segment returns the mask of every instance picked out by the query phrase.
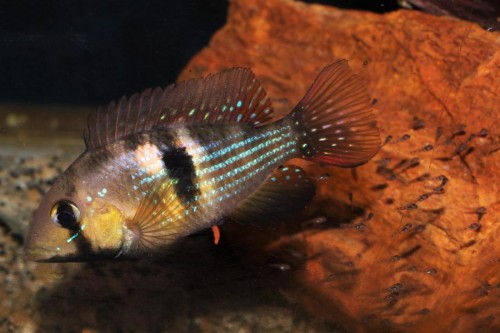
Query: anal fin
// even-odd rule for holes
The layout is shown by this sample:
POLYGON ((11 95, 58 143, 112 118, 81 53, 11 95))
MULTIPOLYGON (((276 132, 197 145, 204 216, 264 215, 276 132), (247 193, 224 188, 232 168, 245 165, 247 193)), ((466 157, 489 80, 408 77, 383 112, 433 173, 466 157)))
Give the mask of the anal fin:
POLYGON ((313 197, 315 193, 315 186, 300 167, 290 165, 276 169, 257 190, 243 201, 227 218, 245 224, 250 224, 260 226, 268 225, 274 222, 288 218, 305 207, 305 206, 313 197))

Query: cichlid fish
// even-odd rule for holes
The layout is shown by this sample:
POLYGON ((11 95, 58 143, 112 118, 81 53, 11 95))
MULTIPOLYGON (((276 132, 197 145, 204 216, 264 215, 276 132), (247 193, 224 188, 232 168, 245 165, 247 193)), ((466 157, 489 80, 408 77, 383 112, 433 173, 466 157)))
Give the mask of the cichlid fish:
POLYGON ((298 166, 278 167, 290 159, 299 158, 344 167, 352 167, 365 163, 378 151, 380 144, 379 133, 366 89, 359 78, 354 75, 344 59, 323 69, 306 94, 289 115, 279 120, 274 119, 271 102, 251 71, 245 68, 235 68, 210 76, 143 92, 110 104, 89 117, 84 136, 86 149, 59 178, 45 196, 36 212, 27 237, 26 252, 29 259, 45 262, 84 261, 92 259, 145 256, 160 252, 182 237, 203 229, 215 226, 227 218, 243 223, 262 223, 287 217, 304 207, 313 196, 316 188, 298 166))

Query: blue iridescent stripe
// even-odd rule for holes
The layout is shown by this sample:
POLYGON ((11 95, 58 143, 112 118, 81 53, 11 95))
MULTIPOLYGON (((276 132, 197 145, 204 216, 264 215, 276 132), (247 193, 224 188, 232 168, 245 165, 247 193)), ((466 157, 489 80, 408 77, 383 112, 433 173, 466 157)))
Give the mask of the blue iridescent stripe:
POLYGON ((205 198, 209 200, 208 204, 213 204, 213 199, 216 202, 221 202, 226 199, 233 197, 247 188, 254 177, 265 171, 275 167, 281 162, 290 158, 296 154, 296 142, 293 137, 289 126, 283 126, 279 128, 273 128, 266 131, 257 133, 249 138, 236 142, 231 143, 230 145, 210 154, 201 157, 196 159, 198 167, 203 163, 213 160, 220 160, 220 158, 227 155, 226 159, 214 165, 199 168, 197 175, 201 178, 200 187, 208 186, 217 187, 204 194, 205 198), (210 178, 210 173, 214 173, 226 169, 227 173, 210 178), (246 160, 246 164, 239 165, 246 160), (241 152, 240 150, 245 147, 247 148, 241 152))

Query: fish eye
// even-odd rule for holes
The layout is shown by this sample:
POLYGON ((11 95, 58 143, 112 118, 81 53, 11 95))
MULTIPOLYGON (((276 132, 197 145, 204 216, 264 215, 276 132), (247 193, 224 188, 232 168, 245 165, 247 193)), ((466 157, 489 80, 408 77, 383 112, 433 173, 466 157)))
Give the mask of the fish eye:
POLYGON ((80 220, 80 211, 76 205, 72 201, 62 200, 56 203, 52 208, 50 214, 52 222, 59 227, 66 228, 71 228, 75 227, 79 224, 80 220))

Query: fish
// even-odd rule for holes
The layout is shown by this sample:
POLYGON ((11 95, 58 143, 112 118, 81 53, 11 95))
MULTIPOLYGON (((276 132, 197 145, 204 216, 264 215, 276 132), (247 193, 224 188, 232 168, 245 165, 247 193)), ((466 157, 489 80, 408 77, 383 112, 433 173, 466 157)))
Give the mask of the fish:
POLYGON ((60 176, 45 195, 35 212, 26 237, 25 254, 29 260, 41 262, 58 262, 137 258, 160 255, 175 246, 175 242, 202 230, 212 228, 218 242, 218 226, 228 219, 243 224, 264 225, 291 217, 306 206, 315 195, 315 185, 301 167, 285 163, 294 158, 341 167, 354 167, 365 163, 375 155, 380 147, 380 137, 368 90, 360 78, 353 73, 346 60, 340 60, 327 66, 321 71, 299 103, 284 117, 276 117, 270 99, 250 68, 231 68, 215 74, 170 85, 165 88, 148 89, 129 98, 123 97, 90 115, 84 132, 85 150, 60 176))
POLYGON ((452 1, 434 0, 401 0, 400 5, 405 8, 411 9, 415 7, 429 13, 440 16, 443 15, 452 16, 477 23, 485 29, 489 31, 498 31, 500 28, 500 22, 498 19, 499 8, 497 0, 456 0, 452 1))

